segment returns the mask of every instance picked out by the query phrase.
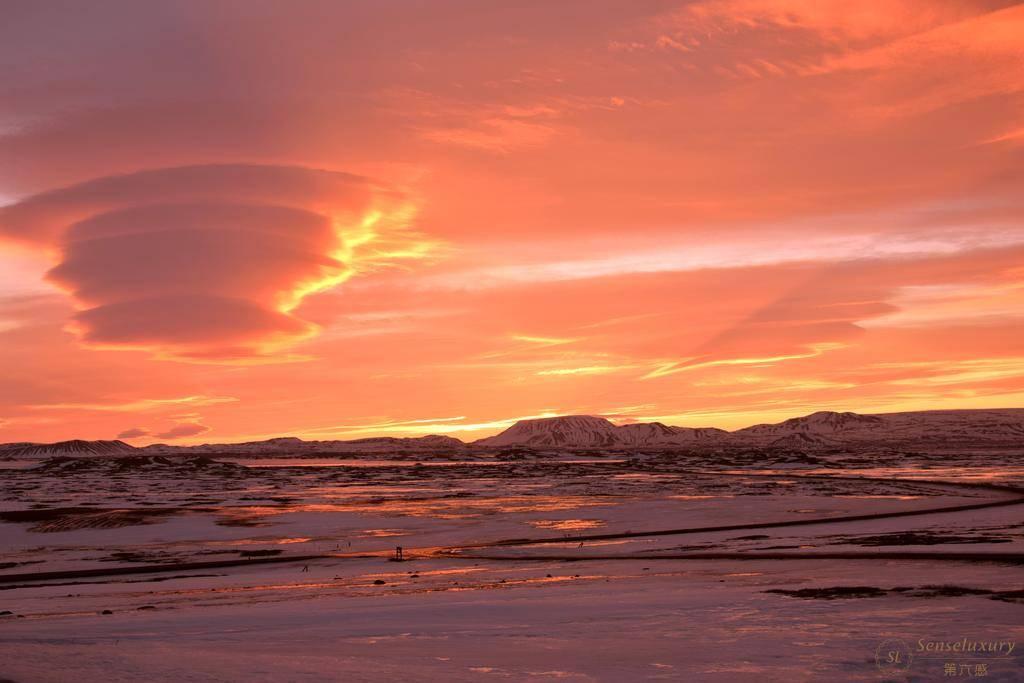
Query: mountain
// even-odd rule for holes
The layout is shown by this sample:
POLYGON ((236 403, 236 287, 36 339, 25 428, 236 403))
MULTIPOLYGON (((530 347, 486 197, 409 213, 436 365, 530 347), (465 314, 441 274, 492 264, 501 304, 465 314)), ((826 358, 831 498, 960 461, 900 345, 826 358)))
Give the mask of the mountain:
POLYGON ((14 458, 36 458, 66 456, 85 456, 126 455, 135 453, 139 450, 132 446, 119 440, 105 441, 71 440, 46 444, 28 443, 8 444, 0 448, 0 456, 14 458))
MULTIPOLYGON (((670 426, 657 422, 616 425, 603 417, 580 415, 521 420, 499 434, 476 441, 470 447, 496 448, 513 447, 560 449, 686 448, 701 449, 743 448, 773 448, 803 451, 850 447, 943 448, 1024 448, 1024 409, 987 410, 945 410, 875 414, 822 411, 772 424, 760 424, 730 432, 715 428, 693 428, 670 426)), ((121 441, 67 441, 51 444, 19 443, 0 445, 0 459, 128 455, 237 455, 241 456, 367 453, 437 453, 441 455, 463 452, 468 445, 450 436, 433 435, 420 437, 379 437, 350 440, 305 441, 291 436, 244 443, 186 446, 156 444, 137 449, 121 441)))
POLYGON ((772 444, 795 443, 794 437, 803 437, 819 444, 835 446, 877 444, 905 446, 937 446, 964 447, 990 445, 1024 446, 1024 409, 1004 409, 1000 410, 944 410, 865 415, 847 412, 820 412, 774 424, 757 425, 732 432, 731 437, 759 444, 772 444))
POLYGON ((616 445, 614 435, 617 429, 614 424, 603 418, 585 415, 521 420, 498 435, 476 441, 473 445, 492 446, 536 446, 606 447, 616 445))
POLYGON ((500 434, 476 441, 473 445, 491 447, 517 446, 538 447, 606 448, 627 447, 659 447, 710 442, 720 439, 729 432, 711 428, 696 429, 667 426, 659 422, 630 424, 617 426, 604 418, 581 415, 521 420, 500 434))
POLYGON ((463 449, 466 445, 459 440, 448 436, 428 435, 429 436, 404 438, 394 437, 378 437, 350 440, 305 441, 295 437, 281 437, 261 441, 225 444, 205 444, 193 446, 182 446, 163 444, 154 444, 143 448, 138 451, 153 454, 223 454, 246 455, 294 455, 324 453, 377 453, 411 451, 438 451, 463 449))
POLYGON ((851 412, 841 412, 820 411, 806 416, 789 419, 777 424, 761 424, 738 430, 733 434, 739 436, 756 438, 776 438, 799 434, 806 435, 834 435, 842 433, 865 432, 876 432, 885 429, 887 422, 883 417, 872 415, 863 415, 851 412))
POLYGON ((891 436, 886 418, 874 415, 863 415, 851 412, 819 411, 806 416, 792 418, 776 424, 760 424, 738 430, 729 434, 731 442, 776 448, 807 449, 838 446, 851 441, 884 441, 891 436))
POLYGON ((713 428, 690 428, 667 426, 657 422, 617 426, 604 418, 581 415, 526 420, 521 420, 500 434, 476 441, 473 445, 486 447, 613 448, 644 447, 758 447, 808 449, 833 448, 860 445, 882 445, 906 447, 1024 447, 1024 409, 996 410, 944 410, 867 415, 850 412, 821 411, 773 424, 760 424, 731 432, 713 428))

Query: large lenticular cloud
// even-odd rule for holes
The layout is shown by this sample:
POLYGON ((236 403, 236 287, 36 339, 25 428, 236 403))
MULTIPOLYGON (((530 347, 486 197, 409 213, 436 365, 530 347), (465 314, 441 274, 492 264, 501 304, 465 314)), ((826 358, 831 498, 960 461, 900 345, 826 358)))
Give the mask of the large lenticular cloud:
POLYGON ((399 211, 400 199, 359 176, 302 167, 251 165, 210 165, 159 169, 99 179, 33 196, 0 210, 0 230, 6 236, 55 249, 61 261, 48 274, 49 279, 69 291, 81 307, 70 326, 86 343, 98 346, 147 349, 164 356, 197 359, 231 359, 260 356, 314 334, 316 327, 292 313, 304 295, 346 280, 356 266, 356 245, 389 239, 387 212, 399 211))

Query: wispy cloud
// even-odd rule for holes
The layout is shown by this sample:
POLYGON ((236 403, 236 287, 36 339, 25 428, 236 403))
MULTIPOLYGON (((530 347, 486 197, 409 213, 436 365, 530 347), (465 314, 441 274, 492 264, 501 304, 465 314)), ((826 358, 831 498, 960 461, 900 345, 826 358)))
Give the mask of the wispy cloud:
POLYGON ((184 406, 205 406, 236 402, 237 398, 225 396, 215 396, 195 395, 182 397, 153 399, 141 399, 123 402, 67 403, 35 404, 27 407, 42 410, 78 410, 124 412, 144 412, 162 409, 179 409, 184 406))
POLYGON ((667 376, 682 372, 687 372, 710 368, 725 366, 770 366, 786 361, 807 359, 819 356, 827 352, 843 348, 845 344, 829 342, 825 343, 813 344, 804 352, 785 355, 745 358, 726 358, 714 360, 698 361, 691 360, 666 363, 646 374, 640 379, 653 379, 667 376))
POLYGON ((539 376, 566 376, 589 375, 599 375, 613 373, 635 368, 635 365, 593 365, 587 366, 564 368, 557 368, 538 371, 535 374, 539 376))
POLYGON ((893 235, 873 233, 808 237, 799 241, 747 239, 718 243, 687 243, 667 244, 651 250, 623 249, 617 254, 567 260, 543 261, 509 265, 496 265, 424 277, 417 280, 417 287, 430 288, 474 289, 531 283, 566 281, 646 273, 687 272, 710 269, 743 268, 805 262, 820 263, 931 256, 953 254, 966 250, 1018 246, 1024 244, 1024 231, 1015 230, 981 233, 967 229, 955 232, 893 235))

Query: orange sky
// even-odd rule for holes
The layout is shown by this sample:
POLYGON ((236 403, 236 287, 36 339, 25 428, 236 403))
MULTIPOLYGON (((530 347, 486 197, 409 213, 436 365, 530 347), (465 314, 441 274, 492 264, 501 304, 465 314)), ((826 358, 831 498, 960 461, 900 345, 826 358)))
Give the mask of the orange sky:
POLYGON ((444 433, 470 440, 495 432, 521 417, 571 413, 731 428, 829 408, 874 412, 932 407, 1024 407, 1024 6, 1013 2, 772 0, 496 2, 203 2, 24 3, 5 9, 0 35, 0 390, 0 441, 123 437, 134 443, 246 440, 288 434, 312 439, 444 433))

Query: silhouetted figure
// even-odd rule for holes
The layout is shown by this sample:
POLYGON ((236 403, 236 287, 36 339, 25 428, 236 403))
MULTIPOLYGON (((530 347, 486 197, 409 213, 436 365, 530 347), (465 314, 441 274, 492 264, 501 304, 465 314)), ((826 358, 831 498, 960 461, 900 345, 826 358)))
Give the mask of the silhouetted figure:
POLYGON ((307 573, 309 572, 309 568, 308 565, 304 565, 303 569, 302 570, 303 573, 307 573))
POLYGON ((402 546, 396 546, 395 557, 396 561, 403 561, 404 559, 403 550, 402 546))

